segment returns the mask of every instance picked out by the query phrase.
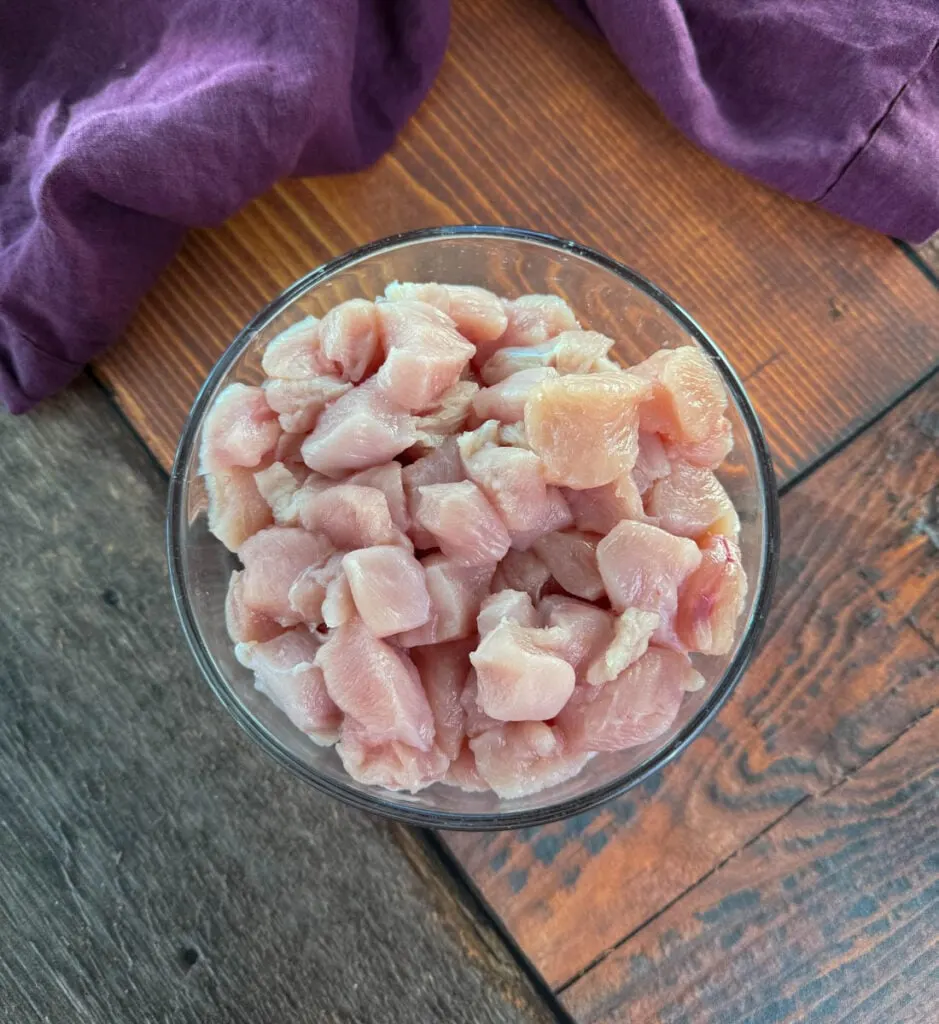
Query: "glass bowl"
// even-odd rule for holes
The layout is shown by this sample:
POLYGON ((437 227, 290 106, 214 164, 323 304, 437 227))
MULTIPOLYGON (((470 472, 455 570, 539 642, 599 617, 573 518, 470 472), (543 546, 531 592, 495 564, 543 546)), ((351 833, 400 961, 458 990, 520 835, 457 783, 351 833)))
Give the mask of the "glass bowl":
POLYGON ((721 351, 677 304, 641 275, 604 255, 573 242, 521 229, 469 226, 432 229, 397 235, 359 248, 329 262, 293 284, 249 323, 217 362, 196 399, 185 426, 170 480, 167 533, 171 586, 186 638, 210 686, 241 727, 270 755, 319 790, 349 804, 412 824, 448 829, 487 830, 533 826, 576 814, 629 790, 672 759, 701 731, 734 689, 754 651, 769 605, 778 555, 778 504, 770 455, 758 420, 739 380, 721 351), (437 784, 416 794, 391 792, 359 784, 345 773, 335 750, 314 745, 269 700, 254 689, 252 674, 236 661, 222 611, 229 577, 238 560, 207 531, 205 490, 196 468, 204 419, 218 392, 231 382, 260 383, 260 357, 267 343, 288 326, 311 314, 321 316, 333 305, 353 297, 375 298, 393 280, 476 284, 508 297, 529 293, 558 293, 570 303, 583 326, 617 338, 615 352, 627 363, 637 362, 659 348, 693 344, 705 352, 720 371, 729 395, 728 415, 733 425, 736 448, 719 474, 740 513, 742 562, 751 583, 735 646, 727 656, 693 658, 708 682, 702 690, 686 695, 678 717, 666 734, 643 746, 595 756, 578 776, 560 785, 521 799, 504 800, 491 793, 470 793, 437 784))

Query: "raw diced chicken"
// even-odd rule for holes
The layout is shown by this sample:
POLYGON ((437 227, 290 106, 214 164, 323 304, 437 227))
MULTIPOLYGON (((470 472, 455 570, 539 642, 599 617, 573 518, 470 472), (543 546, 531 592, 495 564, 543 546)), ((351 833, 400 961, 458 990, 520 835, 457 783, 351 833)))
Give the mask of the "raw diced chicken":
POLYGON ((469 657, 477 673, 479 707, 489 716, 504 721, 544 720, 556 716, 573 693, 575 683, 575 672, 571 665, 550 651, 551 637, 546 630, 521 626, 509 620, 503 620, 480 640, 479 646, 469 657))
POLYGON ((563 489, 563 495, 578 530, 606 535, 622 519, 645 521, 646 517, 641 496, 632 474, 627 472, 622 474, 609 483, 598 487, 581 490, 563 489))
POLYGON ((301 380, 269 379, 263 385, 264 394, 269 407, 279 414, 279 423, 282 430, 288 433, 306 433, 313 429, 320 415, 329 403, 351 389, 352 385, 337 376, 308 376, 301 380))
POLYGON ((292 467, 298 466, 305 469, 302 458, 301 451, 302 444, 305 439, 304 435, 300 434, 282 433, 273 452, 273 460, 292 467))
POLYGON ((510 538, 502 522, 479 488, 470 481, 457 483, 425 485, 418 488, 419 499, 414 520, 435 538, 442 552, 460 565, 480 565, 498 562, 510 548, 510 538))
POLYGON ((346 479, 345 483, 359 486, 376 488, 384 494, 393 523, 401 532, 406 532, 411 525, 403 483, 402 466, 397 462, 393 461, 354 474, 346 479))
POLYGON ((385 637, 421 626, 430 618, 431 606, 423 567, 411 554, 399 547, 377 545, 347 553, 342 561, 343 570, 348 580, 359 616, 376 637, 385 637))
POLYGON ((205 419, 200 447, 200 473, 215 473, 237 467, 256 468, 273 450, 280 436, 276 413, 268 406, 262 388, 233 383, 227 386, 215 399, 205 419))
POLYGON ((350 550, 377 545, 392 544, 410 548, 411 542, 393 522, 387 500, 383 492, 376 488, 342 483, 310 495, 309 500, 300 505, 300 522, 305 529, 326 536, 336 548, 350 550))
POLYGON ((521 722, 503 725, 470 740, 469 745, 475 756, 477 772, 499 796, 505 799, 517 798, 533 794, 572 778, 585 766, 588 754, 568 752, 559 732, 540 722, 521 722))
POLYGON ((279 526, 296 526, 299 522, 299 511, 297 497, 307 473, 305 468, 292 467, 280 462, 274 462, 267 468, 254 474, 255 486, 273 514, 273 521, 279 526))
POLYGON ((615 621, 614 634, 609 644, 587 667, 586 680, 589 685, 598 686, 616 679, 623 671, 646 653, 651 637, 660 624, 659 613, 627 608, 615 621))
POLYGON ((548 534, 534 542, 533 549, 548 568, 554 579, 569 593, 587 600, 596 600, 603 596, 604 586, 597 565, 597 544, 601 539, 598 535, 588 534, 575 530, 567 530, 548 534))
POLYGON ((452 761, 459 756, 464 736, 465 713, 461 699, 466 678, 470 668, 469 655, 476 642, 471 639, 419 648, 412 652, 412 659, 419 672, 435 722, 435 745, 452 761))
POLYGON ((453 483, 463 480, 465 476, 456 437, 448 439, 438 447, 402 470, 402 477, 409 515, 413 524, 410 534, 417 548, 423 550, 435 547, 437 543, 434 537, 416 523, 415 518, 419 497, 418 488, 426 484, 453 483))
POLYGON ((323 568, 319 567, 309 567, 300 573, 291 585, 288 591, 288 602, 291 608, 302 622, 315 626, 322 622, 322 606, 326 591, 326 583, 322 581, 323 568))
POLYGON ((569 305, 560 296, 531 294, 507 301, 504 306, 508 317, 507 327, 500 339, 500 347, 537 345, 548 341, 564 331, 577 329, 579 325, 569 305))
POLYGON ((527 551, 539 538, 556 531, 564 530, 573 525, 574 521, 571 511, 559 487, 546 486, 546 503, 544 516, 540 521, 538 526, 529 530, 517 530, 511 532, 513 548, 520 551, 527 551))
POLYGON ((658 432, 672 441, 691 444, 703 442, 720 430, 719 424, 727 404, 727 396, 719 373, 708 357, 691 345, 655 353, 643 362, 632 367, 630 373, 653 384, 652 391, 641 410, 641 426, 644 431, 658 432))
POLYGON ((680 593, 676 623, 678 636, 688 649, 710 655, 725 654, 731 650, 735 637, 737 620, 744 607, 747 590, 747 579, 740 562, 740 551, 732 541, 725 537, 717 536, 708 539, 702 550, 702 563, 687 579, 680 593))
POLYGON ((533 452, 524 449, 492 446, 483 448, 468 457, 464 457, 464 466, 467 477, 477 485, 498 513, 512 538, 515 533, 542 530, 552 513, 547 494, 543 463, 533 452))
POLYGON ((671 651, 651 647, 646 654, 610 683, 578 693, 578 699, 571 702, 558 717, 558 725, 571 751, 615 751, 642 744, 658 737, 670 727, 678 712, 684 689, 697 687, 697 674, 686 657, 671 651))
POLYGON ((502 348, 482 367, 480 375, 485 384, 494 385, 520 372, 530 372, 539 367, 550 367, 560 374, 589 373, 601 369, 617 369, 616 365, 605 358, 613 343, 612 339, 596 332, 576 330, 562 332, 550 341, 535 346, 502 348))
POLYGON ((471 285, 443 285, 432 283, 394 282, 385 289, 385 296, 392 301, 408 300, 426 303, 449 315, 462 335, 473 343, 496 341, 504 332, 509 322, 502 301, 490 291, 471 285))
POLYGON ((523 420, 518 422, 510 424, 504 424, 500 426, 498 434, 498 444, 523 448, 530 448, 523 420))
POLYGON ((482 602, 477 620, 477 627, 480 638, 484 637, 504 621, 509 621, 527 627, 537 627, 538 617, 530 595, 522 591, 510 590, 503 590, 488 595, 482 602))
POLYGON ((654 526, 624 520, 600 542, 597 548, 598 567, 608 596, 614 608, 619 612, 631 607, 659 613, 660 624, 653 637, 654 641, 667 646, 682 647, 674 631, 674 618, 677 607, 678 589, 701 562, 701 553, 693 541, 674 536, 654 526))
POLYGON ((695 467, 683 462, 674 462, 671 475, 654 483, 646 503, 649 514, 655 517, 662 528, 677 536, 699 538, 708 533, 725 535, 736 538, 739 533, 739 519, 730 497, 711 470, 695 467))
POLYGON ((246 605, 285 625, 295 624, 301 619, 290 605, 289 594, 291 586, 304 570, 311 566, 323 565, 333 552, 333 548, 325 538, 315 536, 302 529, 274 526, 262 530, 247 540, 238 553, 245 565, 243 597, 246 605))
POLYGON ((561 595, 552 595, 541 599, 539 610, 543 625, 547 627, 552 637, 552 650, 573 666, 577 680, 584 678, 587 668, 612 641, 614 634, 614 619, 609 613, 591 604, 561 595))
POLYGON ((446 755, 435 746, 425 752, 405 743, 395 741, 373 744, 369 730, 347 718, 343 725, 341 739, 336 748, 347 774, 364 785, 376 785, 392 790, 405 790, 415 793, 444 778, 450 763, 446 755))
POLYGON ((525 403, 531 388, 545 380, 557 376, 557 371, 551 367, 539 366, 512 373, 493 386, 484 388, 476 393, 472 400, 474 411, 481 420, 495 419, 506 425, 523 420, 525 403))
POLYGON ((478 682, 475 670, 471 668, 466 679, 461 697, 461 705, 465 713, 464 729, 467 736, 473 738, 491 729, 501 727, 503 723, 486 715, 482 710, 478 701, 478 682))
POLYGON ((446 775, 442 781, 444 785, 454 786, 468 792, 482 792, 487 791, 491 788, 479 774, 475 762, 475 757, 467 741, 466 740, 458 756, 451 763, 446 775))
POLYGON ((328 477, 340 477, 348 472, 385 464, 414 443, 415 436, 412 416, 393 403, 375 382, 374 378, 354 388, 329 405, 320 417, 315 429, 302 444, 301 453, 307 466, 328 477))
POLYGON ((462 430, 473 405, 474 399, 480 388, 477 383, 467 380, 458 380, 441 398, 438 406, 415 419, 416 445, 418 450, 431 451, 445 442, 449 436, 462 430))
POLYGON ((664 447, 669 459, 682 461, 707 469, 718 469, 733 449, 734 441, 732 424, 726 417, 722 416, 711 434, 703 441, 696 443, 667 442, 664 447))
POLYGON ((648 386, 624 372, 611 373, 572 374, 545 381, 533 388, 525 407, 525 427, 530 446, 544 461, 548 482, 578 489, 600 486, 631 470, 638 454, 638 408, 648 386))
POLYGON ((469 637, 475 630, 475 624, 481 601, 488 592, 494 565, 466 566, 458 564, 438 552, 424 557, 421 562, 424 569, 431 610, 426 624, 398 635, 395 640, 401 647, 416 647, 469 637))
POLYGON ((378 368, 381 353, 375 304, 363 299, 352 299, 333 307, 319 323, 319 338, 323 356, 334 364, 339 375, 345 380, 357 382, 378 368))
POLYGON ((666 447, 659 435, 640 429, 638 437, 638 454, 635 466, 633 470, 633 477, 637 488, 640 494, 645 494, 652 485, 658 480, 669 475, 671 471, 671 464, 666 447))
POLYGON ((298 380, 332 373, 332 366, 321 354, 317 318, 310 316, 287 329, 269 343, 262 358, 262 368, 267 377, 291 380, 298 380))
POLYGON ((254 672, 256 689, 263 693, 279 708, 283 711, 295 726, 321 745, 331 745, 338 738, 341 715, 339 709, 328 695, 322 672, 314 663, 319 647, 318 641, 305 628, 300 626, 264 643, 239 643, 235 649, 236 656, 242 665, 254 672))
POLYGON ((475 347, 461 336, 448 316, 424 303, 409 301, 382 301, 377 306, 382 341, 386 356, 376 378, 392 400, 402 407, 414 411, 429 410, 439 403, 444 393, 454 385, 475 352, 475 347))
POLYGON ((326 586, 325 596, 322 605, 322 618, 328 629, 333 629, 350 621, 356 617, 356 609, 350 585, 345 573, 340 571, 326 586))
POLYGON ((332 631, 318 652, 316 662, 323 671, 329 695, 342 711, 360 723, 372 744, 376 745, 396 739, 424 751, 430 751, 434 735, 433 717, 416 669, 406 654, 373 635, 359 618, 353 618, 332 631))
POLYGON ((249 469, 233 469, 206 475, 204 480, 208 501, 208 530, 230 550, 237 551, 253 534, 272 523, 271 509, 258 490, 253 474, 249 469))
POLYGON ((499 564, 492 581, 492 591, 509 589, 525 591, 536 603, 540 598, 543 590, 551 578, 551 572, 533 551, 522 551, 511 549, 499 564))
POLYGON ((250 608, 244 603, 243 590, 243 572, 236 571, 231 574, 225 605, 225 618, 228 635, 235 643, 262 642, 272 639, 283 631, 283 627, 268 617, 250 608))

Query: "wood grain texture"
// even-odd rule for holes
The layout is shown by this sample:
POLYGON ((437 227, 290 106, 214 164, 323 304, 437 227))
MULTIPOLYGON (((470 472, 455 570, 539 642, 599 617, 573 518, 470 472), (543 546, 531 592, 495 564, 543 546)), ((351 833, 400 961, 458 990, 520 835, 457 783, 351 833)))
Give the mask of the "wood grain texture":
POLYGON ((580 1023, 730 1024, 805 1024, 920 1024, 935 1020, 939 999, 939 710, 911 727, 900 739, 847 780, 799 806, 617 950, 607 960, 564 993, 564 1002, 580 1023))
POLYGON ((939 235, 936 235, 928 242, 916 247, 917 253, 935 274, 939 276, 939 235))
POLYGON ((185 414, 208 369, 244 323, 286 285, 329 257, 378 237, 406 229, 463 222, 506 223, 546 230, 598 247, 643 272, 682 303, 728 353, 760 411, 782 479, 794 474, 889 403, 939 359, 939 297, 925 276, 889 240, 761 187, 701 153, 669 126, 603 44, 572 29, 545 0, 455 0, 451 45, 438 83, 389 156, 357 176, 286 182, 216 230, 193 232, 181 253, 144 302, 124 341, 97 365, 99 372, 164 466, 170 463, 185 414))
POLYGON ((537 999, 490 927, 468 910, 412 837, 386 827, 316 794, 252 748, 213 698, 191 662, 170 604, 162 547, 165 482, 99 389, 86 383, 24 418, 0 418, 0 558, 4 567, 0 606, 0 1022, 48 1021, 93 1024, 315 1022, 548 1021, 554 1018, 537 999))
POLYGON ((933 427, 939 410, 938 374, 862 436, 787 494, 782 501, 782 561, 777 593, 762 651, 717 719, 681 757, 638 789, 603 807, 556 825, 491 836, 449 834, 447 843, 534 964, 554 987, 564 985, 805 798, 827 789, 874 756, 939 701, 939 649, 934 642, 939 577, 939 538, 935 515, 939 478, 939 451, 933 427))

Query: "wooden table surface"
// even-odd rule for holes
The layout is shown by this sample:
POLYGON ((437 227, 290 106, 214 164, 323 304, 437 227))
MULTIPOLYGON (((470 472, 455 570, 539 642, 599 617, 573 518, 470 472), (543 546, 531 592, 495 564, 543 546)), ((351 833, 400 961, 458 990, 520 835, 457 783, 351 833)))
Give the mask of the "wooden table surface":
MULTIPOLYGON (((435 224, 471 222, 516 224, 575 238, 635 266, 671 293, 721 345, 743 378, 768 434, 782 494, 783 553, 774 607, 761 652, 721 714, 675 763, 620 800, 560 824, 513 833, 419 836, 428 901, 435 899, 430 877, 461 878, 485 901, 476 911, 503 935, 483 942, 503 967, 498 997, 480 1003, 478 1020, 507 1014, 629 1022, 934 1021, 939 1003, 939 315, 939 249, 915 251, 764 188, 719 165, 672 130, 600 43, 575 32, 546 4, 525 0, 457 0, 449 54, 437 85, 390 155, 358 176, 285 182, 216 230, 196 232, 144 302, 125 339, 94 370, 159 463, 168 468, 189 403, 215 359, 252 314, 287 284, 330 256, 385 234, 435 224)), ((224 713, 205 700, 190 704, 189 736, 216 730, 224 713)), ((295 854, 289 844, 274 847, 275 872, 282 885, 312 884, 285 863, 295 854)), ((199 781, 238 815, 237 800, 214 772, 199 781)), ((478 995, 479 973, 444 978, 451 991, 478 995)), ((251 872, 232 852, 209 845, 203 856, 225 858, 226 871, 251 872)), ((293 819, 297 787, 284 779, 280 815, 293 819)), ((288 953, 263 969, 296 976, 288 953)), ((361 941, 390 942, 385 919, 361 941)), ((368 827, 357 817, 337 810, 359 837, 368 827)), ((416 843, 415 834, 400 830, 394 848, 416 843)), ((450 1020, 423 1008, 407 1019, 450 1020)), ((317 1001, 297 1003, 314 1020, 317 1001)), ((452 940, 434 962, 456 955, 452 940)), ((389 900, 376 881, 369 898, 389 900)))

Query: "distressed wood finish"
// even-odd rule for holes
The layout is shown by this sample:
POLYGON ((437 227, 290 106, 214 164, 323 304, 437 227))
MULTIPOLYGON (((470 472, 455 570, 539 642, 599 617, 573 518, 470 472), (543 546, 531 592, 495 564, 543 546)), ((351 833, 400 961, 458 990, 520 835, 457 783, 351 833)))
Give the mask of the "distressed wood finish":
POLYGON ((535 996, 491 928, 464 905, 412 835, 399 845, 387 827, 317 794, 266 758, 241 735, 198 676, 170 605, 162 545, 165 482, 98 388, 86 382, 26 418, 0 418, 0 554, 4 570, 0 607, 0 1020, 8 1024, 44 1021, 104 1024, 311 1022, 395 1021, 542 1022, 555 1019, 535 996))
POLYGON ((761 187, 699 152, 664 121, 603 44, 572 29, 545 0, 455 0, 451 47, 438 84, 389 157, 356 176, 284 183, 217 230, 195 232, 142 306, 124 341, 97 367, 127 414, 164 466, 169 464, 186 410, 211 364, 244 323, 287 284, 327 258, 382 235, 427 225, 472 222, 518 224, 576 238, 633 265, 674 295, 728 352, 760 410, 782 479, 804 467, 890 402, 939 359, 939 300, 929 281, 890 241, 761 187))
POLYGON ((678 760, 637 790, 599 809, 556 825, 498 836, 449 835, 448 844, 535 965, 553 986, 562 986, 808 796, 825 790, 874 756, 939 701, 939 650, 936 646, 936 596, 939 591, 939 528, 936 507, 939 455, 935 427, 939 406, 938 374, 863 435, 783 498, 783 552, 776 600, 762 651, 717 719, 678 760))
POLYGON ((939 711, 934 711, 849 779, 802 804, 622 946, 564 994, 563 1000, 580 1024, 644 1024, 755 1022, 831 1024, 920 1024, 935 1020, 939 997, 939 711))

